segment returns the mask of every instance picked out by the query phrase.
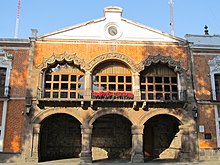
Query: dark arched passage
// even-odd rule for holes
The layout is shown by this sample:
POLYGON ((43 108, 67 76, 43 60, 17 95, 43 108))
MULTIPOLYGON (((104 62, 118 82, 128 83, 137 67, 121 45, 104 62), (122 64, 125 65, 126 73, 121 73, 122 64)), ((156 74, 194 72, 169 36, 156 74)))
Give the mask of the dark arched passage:
MULTIPOLYGON (((170 145, 174 139, 176 134, 179 132, 179 128, 180 122, 175 117, 168 115, 158 115, 149 119, 149 120, 145 122, 144 126, 145 126, 144 130, 144 134, 143 139, 144 143, 143 148, 145 160, 152 160, 158 158, 160 158, 160 154, 170 147, 170 145)), ((168 153, 167 158, 170 158, 170 156, 168 153)))
POLYGON ((131 158, 132 139, 131 130, 131 123, 129 120, 122 116, 114 114, 110 114, 99 117, 93 124, 92 143, 93 160, 114 159, 121 159, 126 160, 131 158))
POLYGON ((81 134, 80 123, 78 120, 71 116, 66 114, 55 114, 48 117, 42 121, 41 126, 40 132, 39 151, 39 161, 45 161, 62 159, 67 158, 78 158, 81 151, 81 134))

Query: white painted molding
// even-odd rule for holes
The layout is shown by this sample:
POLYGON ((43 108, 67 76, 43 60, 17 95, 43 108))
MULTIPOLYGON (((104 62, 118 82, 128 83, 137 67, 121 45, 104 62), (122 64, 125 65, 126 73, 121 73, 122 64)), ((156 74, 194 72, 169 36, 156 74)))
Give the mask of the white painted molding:
POLYGON ((215 79, 215 74, 220 74, 220 56, 218 56, 213 59, 208 61, 208 63, 210 67, 210 74, 211 82, 212 92, 213 100, 216 100, 216 94, 215 79))
MULTIPOLYGON (((3 49, 0 49, 0 66, 1 68, 5 68, 6 69, 6 73, 5 86, 8 87, 9 87, 10 81, 10 74, 12 67, 12 63, 13 55, 11 54, 6 53, 3 49)), ((3 152, 4 137, 5 131, 6 120, 7 108, 8 100, 4 100, 3 103, 3 107, 1 123, 1 127, 0 142, 0 152, 3 152)), ((9 91, 7 90, 9 89, 5 88, 4 95, 7 96, 9 91)))
MULTIPOLYGON (((216 95, 215 78, 215 74, 220 74, 220 56, 218 56, 213 59, 208 61, 208 63, 210 67, 210 74, 211 82, 212 92, 213 100, 216 100, 217 99, 216 95)), ((217 143, 217 146, 220 147, 220 126, 219 124, 220 120, 218 112, 218 106, 216 105, 214 105, 215 118, 216 126, 217 143)))
POLYGON ((216 129, 217 143, 217 147, 220 147, 220 124, 219 126, 220 122, 220 118, 217 116, 219 116, 218 113, 218 108, 216 104, 214 107, 215 117, 216 125, 216 129))

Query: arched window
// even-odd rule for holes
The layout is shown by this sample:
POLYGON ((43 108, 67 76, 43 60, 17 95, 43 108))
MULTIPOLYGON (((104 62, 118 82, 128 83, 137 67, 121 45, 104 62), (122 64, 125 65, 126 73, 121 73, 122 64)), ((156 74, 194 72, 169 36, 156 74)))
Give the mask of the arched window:
POLYGON ((96 67, 93 73, 93 91, 122 91, 126 92, 127 91, 131 92, 132 90, 132 74, 130 69, 124 64, 120 62, 114 61, 110 61, 102 63, 96 67))
POLYGON ((44 98, 63 99, 82 99, 84 95, 84 72, 79 69, 80 68, 70 63, 64 62, 60 62, 50 66, 45 72, 44 82, 44 88, 43 86, 44 92, 44 98))
POLYGON ((141 82, 140 86, 141 90, 141 99, 146 100, 153 101, 178 100, 178 81, 177 74, 173 69, 169 68, 166 64, 158 63, 157 64, 153 64, 145 69, 145 70, 141 72, 141 82))

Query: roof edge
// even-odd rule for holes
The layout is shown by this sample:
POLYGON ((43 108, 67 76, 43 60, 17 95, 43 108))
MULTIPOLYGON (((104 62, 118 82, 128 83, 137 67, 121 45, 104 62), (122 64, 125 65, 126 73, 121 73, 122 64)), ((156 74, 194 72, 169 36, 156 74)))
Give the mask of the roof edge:
POLYGON ((53 35, 63 32, 67 32, 66 31, 74 29, 85 26, 89 24, 100 22, 105 20, 105 17, 101 17, 103 18, 100 18, 92 20, 82 23, 71 26, 64 28, 62 28, 58 30, 44 34, 41 35, 36 38, 39 39, 53 35))

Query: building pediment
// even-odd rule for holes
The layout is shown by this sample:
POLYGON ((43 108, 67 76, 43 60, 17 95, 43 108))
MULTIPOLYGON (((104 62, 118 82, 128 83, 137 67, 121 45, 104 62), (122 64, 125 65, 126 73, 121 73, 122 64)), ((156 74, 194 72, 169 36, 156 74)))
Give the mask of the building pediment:
POLYGON ((49 33, 38 37, 40 39, 52 39, 83 40, 103 40, 108 41, 108 40, 131 41, 141 41, 164 42, 184 42, 184 39, 178 38, 171 35, 149 27, 121 17, 122 13, 122 9, 118 7, 106 7, 104 11, 104 17, 102 18, 90 21, 77 25, 66 28, 49 33))

